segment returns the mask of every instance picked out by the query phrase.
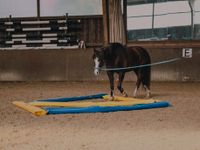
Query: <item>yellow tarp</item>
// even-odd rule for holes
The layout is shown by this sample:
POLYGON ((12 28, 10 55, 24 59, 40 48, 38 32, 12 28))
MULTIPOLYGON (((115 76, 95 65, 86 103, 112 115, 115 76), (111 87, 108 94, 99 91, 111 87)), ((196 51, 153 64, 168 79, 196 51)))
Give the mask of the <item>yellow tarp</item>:
MULTIPOLYGON (((146 103, 146 101, 150 103, 152 102, 156 102, 154 101, 159 102, 159 100, 149 99, 142 99, 129 97, 125 97, 115 96, 113 97, 113 101, 132 101, 140 103, 141 102, 145 101, 146 103)), ((111 96, 110 95, 107 95, 103 96, 103 99, 106 100, 110 100, 111 98, 111 96)))
POLYGON ((11 103, 13 103, 13 104, 23 109, 32 113, 37 116, 42 116, 47 114, 47 111, 46 111, 42 109, 31 105, 20 101, 15 101, 11 103))
POLYGON ((152 100, 128 100, 124 101, 112 101, 90 102, 34 102, 28 103, 33 106, 48 107, 82 107, 99 106, 127 106, 139 104, 147 104, 156 102, 158 101, 152 100))

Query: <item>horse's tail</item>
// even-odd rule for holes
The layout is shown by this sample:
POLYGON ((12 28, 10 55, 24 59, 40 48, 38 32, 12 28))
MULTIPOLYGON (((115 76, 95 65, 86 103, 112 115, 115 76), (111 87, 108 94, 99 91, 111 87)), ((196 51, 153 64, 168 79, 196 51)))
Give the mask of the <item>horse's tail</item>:
POLYGON ((142 70, 143 74, 142 82, 144 86, 145 84, 149 90, 150 88, 151 74, 151 66, 146 66, 148 67, 144 67, 142 70))
MULTIPOLYGON (((142 81, 143 85, 146 85, 148 89, 150 89, 151 75, 151 66, 147 66, 143 68, 142 67, 143 78, 142 76, 142 81)), ((148 53, 147 52, 147 57, 146 55, 147 59, 146 64, 151 64, 151 59, 148 53)))

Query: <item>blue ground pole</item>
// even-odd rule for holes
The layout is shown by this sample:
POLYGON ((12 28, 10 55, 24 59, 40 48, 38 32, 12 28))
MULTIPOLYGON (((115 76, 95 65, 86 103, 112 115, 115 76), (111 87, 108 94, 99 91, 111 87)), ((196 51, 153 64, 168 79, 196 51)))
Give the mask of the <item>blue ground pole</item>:
POLYGON ((128 106, 95 106, 78 108, 74 108, 58 107, 48 107, 44 108, 47 112, 48 110, 48 114, 66 114, 83 113, 95 113, 100 112, 104 113, 108 112, 123 111, 139 110, 144 109, 159 108, 166 107, 170 106, 170 103, 165 101, 161 101, 163 102, 158 102, 146 104, 140 104, 128 106))
POLYGON ((101 94, 97 94, 84 96, 69 97, 54 98, 53 98, 41 100, 36 100, 38 101, 53 102, 62 102, 77 101, 91 99, 95 99, 104 98, 102 97, 108 94, 104 93, 99 93, 101 94))

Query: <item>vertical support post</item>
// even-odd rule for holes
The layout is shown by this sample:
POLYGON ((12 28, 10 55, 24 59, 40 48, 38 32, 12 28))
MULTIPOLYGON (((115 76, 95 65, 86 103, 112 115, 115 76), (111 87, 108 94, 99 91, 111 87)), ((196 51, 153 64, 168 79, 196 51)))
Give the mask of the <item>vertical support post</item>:
POLYGON ((195 38, 194 37, 194 13, 195 15, 194 10, 194 1, 196 0, 188 0, 189 6, 190 6, 191 14, 191 39, 195 38))
POLYGON ((109 8, 108 10, 109 4, 109 0, 102 0, 102 6, 103 10, 102 8, 103 12, 103 23, 104 37, 104 42, 103 40, 105 46, 106 45, 109 43, 109 21, 108 17, 109 11, 108 13, 109 8))
MULTIPOLYGON (((39 22, 40 18, 40 0, 37 0, 37 19, 39 22)), ((37 36, 40 36, 40 31, 37 31, 37 36)), ((39 29, 40 25, 40 24, 38 24, 37 26, 39 29)))
POLYGON ((40 0, 37 0, 37 17, 39 20, 40 16, 40 0))
POLYGON ((125 44, 127 44, 127 0, 123 0, 123 13, 124 23, 125 37, 125 44))
POLYGON ((153 1, 152 14, 152 37, 154 37, 154 27, 155 13, 155 0, 153 1))

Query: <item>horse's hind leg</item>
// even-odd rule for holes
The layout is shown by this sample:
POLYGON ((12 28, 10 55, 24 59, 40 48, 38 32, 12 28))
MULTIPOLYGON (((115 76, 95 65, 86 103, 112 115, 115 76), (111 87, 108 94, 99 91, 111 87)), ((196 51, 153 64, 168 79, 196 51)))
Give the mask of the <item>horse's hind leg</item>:
POLYGON ((151 94, 150 89, 147 85, 143 85, 144 88, 146 92, 146 98, 150 98, 151 94))
POLYGON ((118 73, 119 77, 118 86, 117 87, 121 94, 125 97, 129 96, 127 94, 122 87, 122 83, 124 79, 125 73, 124 72, 120 72, 118 73))
POLYGON ((146 92, 146 98, 149 98, 151 94, 150 89, 150 74, 149 70, 146 70, 149 68, 144 68, 142 76, 142 83, 144 88, 146 92))
POLYGON ((133 96, 136 97, 137 97, 137 92, 140 86, 141 82, 141 76, 140 72, 135 72, 137 76, 136 87, 134 91, 134 92, 133 96))

